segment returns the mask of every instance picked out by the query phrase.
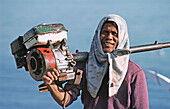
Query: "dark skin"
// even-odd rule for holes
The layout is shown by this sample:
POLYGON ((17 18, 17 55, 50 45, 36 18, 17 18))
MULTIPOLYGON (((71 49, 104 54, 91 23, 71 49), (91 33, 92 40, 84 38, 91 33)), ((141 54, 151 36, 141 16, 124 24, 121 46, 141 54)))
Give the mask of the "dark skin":
POLYGON ((64 96, 66 101, 68 100, 68 93, 66 92, 60 87, 55 84, 54 80, 58 80, 59 74, 58 70, 54 68, 53 71, 48 71, 46 75, 43 76, 43 80, 44 82, 47 86, 52 96, 57 103, 62 106, 64 105, 64 96), (66 93, 66 98, 65 96, 66 93))
POLYGON ((105 23, 102 29, 100 34, 100 38, 102 46, 104 52, 109 53, 110 53, 114 50, 116 49, 118 42, 118 36, 117 38, 118 32, 116 28, 113 24, 109 22, 110 23, 105 23))
MULTIPOLYGON (((109 22, 104 24, 100 34, 100 38, 103 50, 106 53, 110 53, 114 50, 116 49, 118 42, 118 32, 116 28, 112 23, 109 22)), ((57 80, 59 75, 58 70, 54 69, 52 70, 54 71, 48 71, 46 75, 43 76, 43 80, 44 82, 47 86, 52 96, 56 102, 62 106, 63 106, 64 102, 64 97, 66 93, 65 101, 66 100, 67 102, 68 98, 68 93, 64 91, 61 87, 57 86, 54 82, 54 80, 57 80)))

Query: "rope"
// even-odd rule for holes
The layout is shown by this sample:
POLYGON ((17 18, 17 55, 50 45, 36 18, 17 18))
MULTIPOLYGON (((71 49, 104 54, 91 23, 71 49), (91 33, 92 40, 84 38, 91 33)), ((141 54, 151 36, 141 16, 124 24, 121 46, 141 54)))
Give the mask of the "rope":
POLYGON ((65 90, 64 100, 63 98, 64 102, 63 105, 63 109, 65 109, 66 103, 67 92, 65 90))

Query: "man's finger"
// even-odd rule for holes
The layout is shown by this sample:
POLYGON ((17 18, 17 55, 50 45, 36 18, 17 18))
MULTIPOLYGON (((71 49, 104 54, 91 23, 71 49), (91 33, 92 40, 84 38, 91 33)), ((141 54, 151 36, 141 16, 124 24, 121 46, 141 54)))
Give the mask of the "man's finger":
POLYGON ((49 84, 53 83, 52 82, 52 81, 48 76, 44 75, 43 74, 43 79, 44 83, 49 84))
POLYGON ((56 74, 58 78, 59 77, 59 73, 57 69, 54 68, 53 71, 55 72, 55 76, 56 74))
POLYGON ((54 78, 55 81, 56 79, 57 81, 58 77, 53 70, 52 72, 51 72, 54 78))
POLYGON ((48 76, 53 82, 54 78, 51 72, 47 72, 46 76, 48 76))

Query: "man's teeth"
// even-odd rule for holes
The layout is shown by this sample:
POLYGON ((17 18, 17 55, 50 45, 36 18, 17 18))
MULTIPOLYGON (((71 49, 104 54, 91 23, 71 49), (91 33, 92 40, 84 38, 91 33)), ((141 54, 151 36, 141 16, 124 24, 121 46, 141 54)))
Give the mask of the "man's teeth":
POLYGON ((105 42, 105 44, 110 44, 112 43, 105 42))

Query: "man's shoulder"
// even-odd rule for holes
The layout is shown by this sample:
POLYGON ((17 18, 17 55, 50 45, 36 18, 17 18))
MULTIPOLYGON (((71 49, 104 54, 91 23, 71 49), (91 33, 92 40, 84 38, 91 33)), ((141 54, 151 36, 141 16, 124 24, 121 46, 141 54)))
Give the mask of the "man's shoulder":
POLYGON ((138 72, 143 71, 141 67, 137 64, 130 60, 129 61, 128 68, 128 72, 131 74, 137 73, 138 72))

